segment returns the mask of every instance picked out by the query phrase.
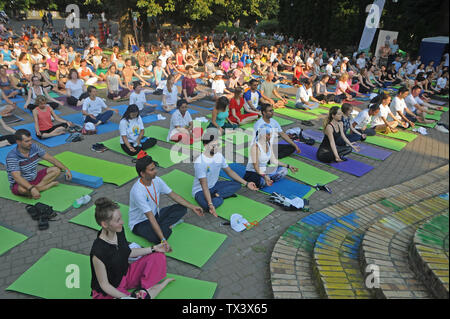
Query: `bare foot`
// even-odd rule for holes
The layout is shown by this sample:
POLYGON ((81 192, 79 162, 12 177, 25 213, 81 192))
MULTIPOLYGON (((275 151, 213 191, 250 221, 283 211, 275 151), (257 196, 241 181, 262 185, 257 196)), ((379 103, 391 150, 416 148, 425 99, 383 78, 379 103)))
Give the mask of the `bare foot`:
POLYGON ((163 281, 163 282, 152 287, 148 289, 147 290, 152 300, 153 299, 157 297, 157 295, 171 282, 176 280, 173 278, 168 278, 163 281))

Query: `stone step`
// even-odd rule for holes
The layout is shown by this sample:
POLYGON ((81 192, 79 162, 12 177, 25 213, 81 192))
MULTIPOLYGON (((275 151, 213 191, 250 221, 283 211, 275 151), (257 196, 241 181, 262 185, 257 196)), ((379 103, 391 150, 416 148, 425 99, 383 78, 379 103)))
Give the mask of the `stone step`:
MULTIPOLYGON (((409 252, 409 256, 412 267, 415 273, 432 293, 436 298, 449 299, 449 214, 446 212, 426 221, 419 227, 415 233, 413 243, 409 252)), ((448 199, 448 193, 444 198, 448 199)))
POLYGON ((438 196, 432 198, 413 205, 396 212, 379 220, 368 229, 363 238, 361 249, 361 261, 363 270, 370 265, 378 266, 379 272, 373 274, 379 278, 379 285, 376 279, 373 282, 373 288, 369 287, 371 292, 379 298, 415 298, 431 298, 432 296, 426 287, 415 275, 410 266, 408 256, 409 247, 413 240, 416 229, 426 220, 443 212, 448 210, 448 201, 438 196))

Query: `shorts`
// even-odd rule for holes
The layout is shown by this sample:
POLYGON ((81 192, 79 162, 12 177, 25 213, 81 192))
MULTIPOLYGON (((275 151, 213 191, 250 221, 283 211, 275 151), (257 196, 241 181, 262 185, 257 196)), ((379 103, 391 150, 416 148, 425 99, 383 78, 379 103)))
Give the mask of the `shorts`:
MULTIPOLYGON (((417 122, 417 118, 411 116, 410 114, 406 113, 405 112, 405 117, 410 121, 414 123, 417 122)), ((415 111, 414 114, 416 114, 415 111)))
MULTIPOLYGON (((36 177, 33 181, 29 181, 30 184, 33 185, 38 185, 44 178, 47 174, 47 169, 49 168, 45 168, 39 171, 38 172, 36 177)), ((15 195, 20 196, 24 196, 24 195, 19 193, 18 190, 19 184, 15 183, 14 184, 11 189, 12 193, 15 195)))

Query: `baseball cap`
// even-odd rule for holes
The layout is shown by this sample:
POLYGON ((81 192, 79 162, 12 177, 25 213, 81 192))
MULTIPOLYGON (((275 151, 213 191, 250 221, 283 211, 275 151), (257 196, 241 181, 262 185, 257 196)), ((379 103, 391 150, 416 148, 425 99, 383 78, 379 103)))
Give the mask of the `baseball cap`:
POLYGON ((222 71, 218 70, 217 72, 216 70, 216 76, 223 76, 224 75, 222 71))
POLYGON ((250 224, 248 222, 242 215, 238 214, 232 214, 230 220, 230 224, 233 230, 234 230, 237 232, 241 232, 246 229, 246 224, 250 224))
POLYGON ((344 56, 343 61, 349 61, 349 58, 345 57, 344 56))

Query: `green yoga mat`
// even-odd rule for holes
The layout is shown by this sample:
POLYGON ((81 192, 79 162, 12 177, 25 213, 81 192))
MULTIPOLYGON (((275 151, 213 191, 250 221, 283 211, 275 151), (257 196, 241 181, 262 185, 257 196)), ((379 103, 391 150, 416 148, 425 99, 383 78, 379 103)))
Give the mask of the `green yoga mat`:
POLYGON ((22 234, 13 231, 9 229, 2 226, 0 226, 0 256, 14 247, 18 245, 27 239, 28 239, 28 237, 22 234))
MULTIPOLYGON (((270 214, 274 209, 271 207, 255 201, 240 195, 235 198, 227 198, 224 202, 216 211, 219 216, 229 221, 231 216, 236 213, 240 214, 250 222, 256 221, 260 221, 270 214)), ((193 176, 178 170, 175 170, 161 177, 172 189, 175 192, 194 205, 199 205, 192 196, 191 194, 194 178, 193 176)))
POLYGON ((385 136, 396 139, 405 141, 410 142, 414 140, 419 136, 416 134, 404 131, 399 130, 397 133, 391 133, 387 134, 381 133, 377 133, 380 135, 385 136))
MULTIPOLYGON (((278 122, 280 126, 284 126, 289 125, 295 122, 293 122, 293 121, 279 117, 275 116, 272 118, 278 122)), ((243 129, 253 128, 253 127, 255 123, 256 122, 250 123, 243 125, 241 125, 240 128, 243 129)), ((212 118, 212 114, 209 114, 205 117, 212 118)))
POLYGON ((432 123, 428 124, 416 122, 415 124, 416 126, 420 126, 430 128, 434 128, 437 124, 437 122, 432 123))
POLYGON ((322 107, 331 108, 335 106, 341 107, 341 105, 334 103, 331 103, 327 104, 321 104, 322 107))
MULTIPOLYGON (((205 230, 196 226, 187 223, 183 223, 176 226, 168 240, 174 251, 165 255, 196 266, 201 267, 207 262, 220 247, 226 239, 226 235, 221 234, 205 230)), ((119 203, 124 223, 125 234, 128 242, 134 242, 143 247, 147 247, 156 243, 150 243, 145 239, 132 233, 128 226, 129 219, 128 216, 129 207, 119 203)), ((72 223, 98 230, 100 229, 95 220, 95 206, 92 206, 71 220, 72 223)))
MULTIPOLYGON (((200 151, 203 151, 203 146, 201 141, 194 142, 194 144, 192 145, 187 145, 180 143, 176 143, 171 141, 167 142, 167 137, 170 129, 158 126, 150 126, 145 129, 145 136, 154 138, 158 140, 172 144, 176 144, 179 145, 184 148, 188 148, 200 151)), ((174 150, 178 152, 178 149, 174 150)))
POLYGON ((425 118, 428 119, 436 120, 438 121, 440 120, 442 115, 445 112, 435 111, 434 110, 434 114, 426 114, 425 118))
MULTIPOLYGON (((324 114, 328 114, 329 112, 329 110, 327 110, 323 109, 319 107, 311 110, 300 110, 303 112, 311 114, 319 115, 324 114)), ((293 109, 297 109, 295 108, 296 102, 294 101, 288 101, 286 105, 286 107, 292 108, 293 109)))
POLYGON ((69 208, 75 200, 85 195, 92 193, 92 190, 84 187, 64 184, 60 184, 41 193, 41 199, 35 200, 22 196, 16 196, 11 192, 7 178, 7 173, 4 171, 0 171, 0 197, 24 203, 33 205, 39 202, 52 206, 55 211, 62 212, 69 208))
POLYGON ((48 92, 49 96, 53 98, 57 98, 61 96, 57 93, 55 92, 48 92))
MULTIPOLYGON (((303 182, 311 186, 315 186, 319 184, 325 185, 338 179, 339 177, 335 175, 298 160, 290 157, 286 157, 281 160, 282 162, 290 165, 299 169, 297 173, 289 172, 288 176, 303 182)), ((239 154, 243 156, 248 158, 249 149, 246 148, 235 151, 239 154)))
MULTIPOLYGON (((70 251, 52 248, 40 259, 6 289, 46 299, 90 299, 91 269, 89 256, 76 253, 70 251), (78 283, 73 278, 77 271, 79 275, 79 286, 70 288, 66 285, 66 281, 70 284, 78 283)), ((155 299, 208 299, 212 298, 217 287, 216 283, 204 281, 168 273, 167 278, 175 278, 155 299)))
POLYGON ((365 141, 366 143, 375 145, 386 148, 391 150, 398 151, 402 150, 407 144, 407 143, 400 141, 383 137, 379 136, 368 136, 366 140, 365 141))
POLYGON ((107 84, 106 83, 102 83, 100 84, 96 84, 93 86, 97 89, 105 89, 107 88, 107 84))
MULTIPOLYGON (((65 166, 74 171, 84 174, 101 177, 105 183, 111 183, 120 186, 137 177, 135 167, 125 165, 82 155, 68 151, 55 155, 55 158, 62 162, 65 166)), ((40 164, 48 166, 51 164, 43 160, 40 164)))
POLYGON ((317 116, 309 114, 303 113, 297 110, 286 108, 280 108, 273 110, 276 112, 275 113, 293 118, 299 120, 303 120, 307 121, 310 120, 317 119, 317 116))
MULTIPOLYGON (((153 159, 159 163, 160 167, 164 168, 168 168, 189 158, 189 155, 177 152, 172 154, 172 159, 171 156, 171 150, 157 145, 156 145, 151 148, 146 150, 146 151, 153 159)), ((111 150, 119 153, 126 156, 130 156, 125 153, 120 145, 120 137, 115 137, 102 143, 111 150)), ((135 159, 138 156, 134 156, 135 159)))

